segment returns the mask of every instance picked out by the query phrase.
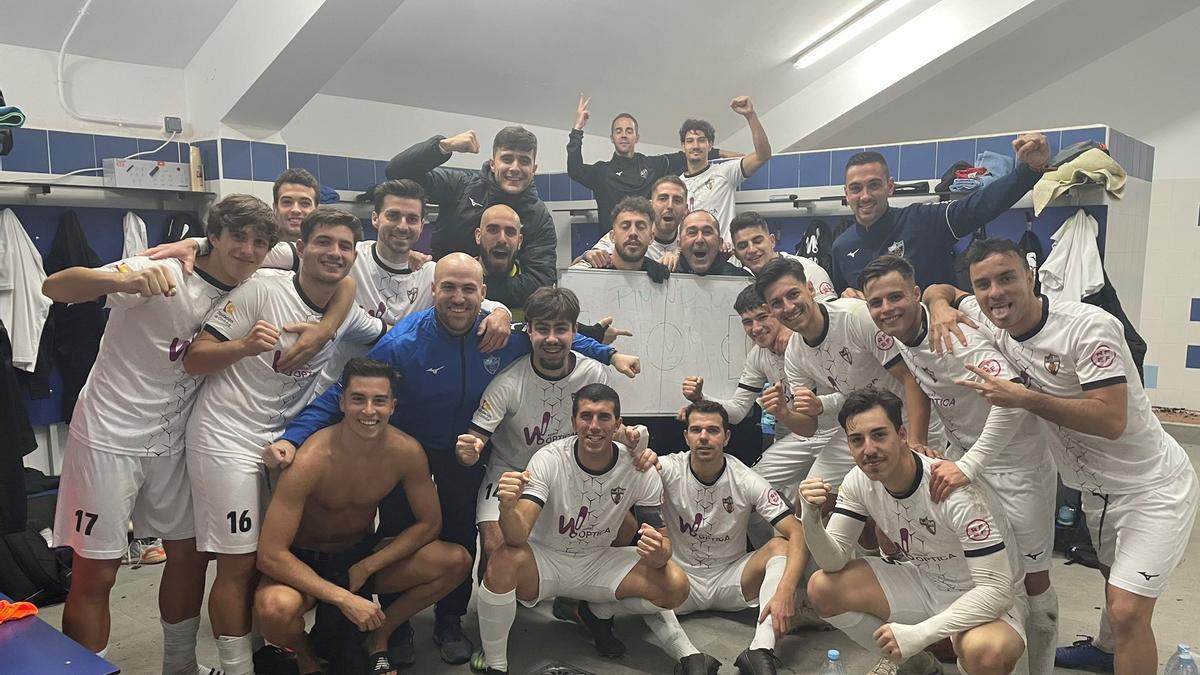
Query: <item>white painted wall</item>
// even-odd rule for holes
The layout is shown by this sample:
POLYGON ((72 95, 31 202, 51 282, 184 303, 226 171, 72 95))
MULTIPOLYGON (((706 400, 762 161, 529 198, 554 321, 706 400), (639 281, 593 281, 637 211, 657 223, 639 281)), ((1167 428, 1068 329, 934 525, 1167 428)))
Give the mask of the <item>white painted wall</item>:
MULTIPOLYGON (((162 123, 163 116, 177 116, 185 118, 184 138, 188 138, 187 100, 182 69, 137 65, 128 63, 68 56, 65 70, 68 100, 80 113, 162 123)), ((127 128, 79 121, 68 115, 59 102, 57 90, 57 52, 0 44, 0 61, 7 64, 1 84, 7 103, 20 107, 25 113, 29 127, 152 138, 163 137, 153 129, 127 128)))
MULTIPOLYGON (((488 156, 492 139, 500 129, 515 122, 328 95, 318 94, 282 129, 281 136, 291 151, 325 153, 377 159, 387 159, 412 144, 437 134, 452 135, 472 128, 476 131, 482 146, 480 156, 453 156, 446 165, 476 169, 488 156)), ((569 128, 573 120, 566 119, 561 129, 530 125, 523 125, 539 138, 538 173, 550 173, 566 171, 566 146, 569 128)), ((607 136, 587 134, 584 141, 584 160, 590 162, 610 158, 613 148, 607 136)), ((673 153, 680 148, 641 143, 637 150, 646 154, 673 153)), ((588 127, 605 131, 606 121, 592 120, 588 127)))

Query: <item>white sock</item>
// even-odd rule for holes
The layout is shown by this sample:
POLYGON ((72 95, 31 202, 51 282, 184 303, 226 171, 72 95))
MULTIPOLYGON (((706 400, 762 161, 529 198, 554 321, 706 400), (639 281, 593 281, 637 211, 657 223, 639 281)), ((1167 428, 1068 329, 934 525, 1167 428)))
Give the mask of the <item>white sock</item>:
POLYGON ((673 660, 678 661, 689 655, 700 653, 682 628, 677 617, 673 611, 661 609, 655 613, 642 615, 643 620, 651 630, 659 647, 673 660))
MULTIPOLYGON (((768 604, 775 594, 781 581, 787 562, 786 556, 776 556, 767 561, 764 575, 759 594, 759 611, 768 604)), ((776 642, 773 624, 774 618, 770 616, 756 626, 754 637, 748 648, 752 649, 774 649, 776 642)))
POLYGON ((221 635, 216 640, 218 653, 221 667, 226 675, 254 675, 253 666, 253 654, 251 646, 251 640, 249 635, 234 637, 221 635))
POLYGON ((487 666, 505 673, 508 669, 506 649, 510 631, 516 615, 516 589, 500 595, 493 592, 482 583, 479 586, 477 607, 481 645, 484 652, 487 666))
POLYGON ((826 622, 837 628, 873 655, 882 655, 873 635, 885 622, 873 615, 861 612, 847 612, 825 618, 826 622))
POLYGON ((1114 653, 1114 648, 1115 644, 1112 633, 1112 629, 1110 624, 1106 604, 1101 610, 1101 616, 1098 635, 1093 639, 1093 646, 1105 652, 1110 654, 1114 653))
POLYGON ((1041 594, 1029 596, 1029 619, 1026 627, 1027 657, 1030 673, 1040 675, 1052 673, 1054 668, 1055 651, 1058 634, 1058 599, 1054 588, 1051 587, 1041 594))
POLYGON ((198 664, 196 658, 197 635, 201 619, 197 616, 172 624, 168 623, 160 619, 163 632, 163 658, 162 671, 164 675, 192 675, 198 671, 198 664))

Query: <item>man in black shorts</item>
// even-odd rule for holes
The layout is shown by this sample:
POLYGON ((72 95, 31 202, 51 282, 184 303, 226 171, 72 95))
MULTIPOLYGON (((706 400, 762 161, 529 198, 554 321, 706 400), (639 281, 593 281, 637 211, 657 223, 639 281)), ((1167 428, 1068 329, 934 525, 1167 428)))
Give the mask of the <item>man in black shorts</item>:
POLYGON ((462 546, 437 540, 441 525, 441 510, 424 451, 414 439, 387 423, 395 407, 392 368, 383 362, 354 357, 343 370, 342 421, 312 435, 289 468, 283 471, 266 515, 259 545, 258 566, 264 576, 255 597, 255 612, 264 637, 295 652, 300 674, 321 672, 317 654, 304 631, 304 613, 316 603, 327 656, 341 660, 340 650, 355 649, 357 640, 347 641, 335 627, 348 622, 364 633, 371 673, 394 673, 387 656, 387 639, 395 628, 457 587, 470 573, 471 557, 462 546), (380 501, 398 485, 402 485, 416 522, 379 547, 373 522, 380 501), (369 597, 374 592, 400 594, 387 608, 380 608, 369 597))

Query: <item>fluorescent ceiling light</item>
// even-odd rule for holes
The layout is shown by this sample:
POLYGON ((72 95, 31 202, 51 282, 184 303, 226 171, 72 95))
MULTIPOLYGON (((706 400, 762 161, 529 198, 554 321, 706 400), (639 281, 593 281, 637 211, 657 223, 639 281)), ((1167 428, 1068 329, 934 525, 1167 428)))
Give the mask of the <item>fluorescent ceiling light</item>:
POLYGON ((814 64, 840 47, 850 42, 887 17, 893 14, 911 0, 869 0, 858 8, 823 30, 817 38, 811 41, 802 48, 792 67, 798 69, 803 69, 814 64))

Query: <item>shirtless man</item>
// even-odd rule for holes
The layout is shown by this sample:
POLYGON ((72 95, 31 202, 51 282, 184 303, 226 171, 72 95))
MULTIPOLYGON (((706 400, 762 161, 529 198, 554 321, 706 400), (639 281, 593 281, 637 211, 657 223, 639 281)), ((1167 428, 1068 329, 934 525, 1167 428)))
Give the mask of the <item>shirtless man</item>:
MULTIPOLYGON (((386 423, 396 406, 392 388, 393 371, 386 363, 356 357, 348 362, 342 375, 341 421, 314 434, 281 477, 268 509, 259 546, 258 568, 264 575, 255 596, 255 613, 265 638, 296 653, 299 673, 321 672, 315 649, 304 631, 304 613, 318 603, 337 608, 359 631, 368 632, 365 641, 372 673, 394 673, 387 656, 387 638, 395 628, 457 587, 470 573, 471 557, 462 546, 437 540, 441 525, 441 512, 424 451, 413 438, 386 423), (402 485, 416 522, 380 547, 374 531, 374 520, 380 501, 398 485, 402 485), (371 601, 371 593, 399 593, 398 599, 383 609, 371 601)), ((318 623, 326 616, 318 607, 318 623)))

